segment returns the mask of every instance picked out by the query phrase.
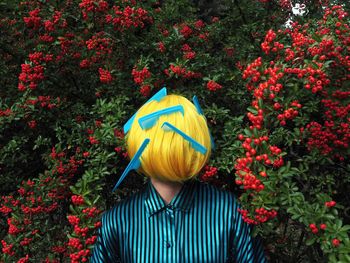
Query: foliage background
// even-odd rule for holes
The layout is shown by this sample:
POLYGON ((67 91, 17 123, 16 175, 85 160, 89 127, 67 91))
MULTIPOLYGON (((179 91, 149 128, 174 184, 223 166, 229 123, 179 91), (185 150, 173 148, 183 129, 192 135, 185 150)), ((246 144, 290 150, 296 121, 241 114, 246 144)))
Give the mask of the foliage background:
MULTIPOLYGON (((350 262, 349 224, 350 218, 348 147, 340 149, 343 159, 323 154, 317 149, 307 149, 306 144, 309 135, 297 141, 298 130, 312 120, 322 121, 324 109, 320 104, 322 96, 314 97, 301 91, 285 91, 279 102, 287 104, 294 99, 302 100, 304 120, 297 119, 283 128, 273 121, 269 127, 270 142, 283 149, 284 166, 277 168, 266 166, 275 176, 266 185, 272 184, 259 194, 260 201, 251 201, 248 196, 253 192, 235 183, 238 159, 246 154, 238 135, 259 138, 250 127, 248 112, 258 114, 251 107, 253 97, 246 87, 249 81, 243 77, 244 69, 258 57, 279 61, 284 59, 277 57, 270 58, 262 50, 261 46, 269 29, 282 29, 289 16, 301 24, 310 23, 307 33, 317 32, 316 22, 322 20, 326 5, 336 5, 338 1, 304 1, 309 13, 301 17, 294 16, 285 1, 131 1, 46 1, 34 0, 30 1, 1 1, 0 6, 0 74, 0 192, 3 197, 0 205, 0 236, 3 254, 0 259, 5 262, 87 262, 95 237, 101 212, 142 187, 145 178, 135 173, 129 175, 116 195, 110 192, 128 162, 121 130, 127 119, 153 94, 165 85, 170 93, 178 93, 190 98, 197 94, 207 119, 217 147, 209 164, 201 173, 199 179, 236 193, 241 199, 243 206, 253 211, 259 207, 278 211, 277 216, 253 228, 263 239, 270 262, 350 262), (336 200, 336 206, 326 210, 324 203, 336 200), (309 226, 316 223, 319 233, 312 233, 309 226), (320 229, 321 222, 328 224, 325 231, 320 229), (333 244, 336 238, 341 244, 333 244)), ((331 77, 344 76, 341 89, 347 91, 349 82, 345 65, 338 65, 338 72, 327 72, 331 77)), ((350 104, 346 95, 342 100, 344 107, 350 104)), ((280 41, 287 46, 290 40, 286 38, 280 41)), ((344 121, 349 122, 348 107, 344 121)), ((347 56, 350 51, 345 49, 343 55, 347 56)), ((336 18, 328 24, 336 23, 336 18)), ((348 12, 348 6, 342 6, 348 12)))

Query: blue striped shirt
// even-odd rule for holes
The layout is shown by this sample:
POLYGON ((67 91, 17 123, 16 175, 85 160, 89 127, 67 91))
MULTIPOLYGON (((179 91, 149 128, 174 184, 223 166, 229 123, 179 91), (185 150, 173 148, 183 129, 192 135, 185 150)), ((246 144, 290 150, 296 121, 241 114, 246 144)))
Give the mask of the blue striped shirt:
POLYGON ((143 190, 120 202, 102 215, 102 225, 98 232, 98 237, 92 252, 91 262, 95 263, 110 262, 168 263, 187 262, 266 262, 262 246, 250 237, 250 227, 242 220, 241 216, 237 210, 239 207, 234 194, 211 185, 194 180, 190 180, 184 183, 180 191, 167 206, 150 181, 143 190))

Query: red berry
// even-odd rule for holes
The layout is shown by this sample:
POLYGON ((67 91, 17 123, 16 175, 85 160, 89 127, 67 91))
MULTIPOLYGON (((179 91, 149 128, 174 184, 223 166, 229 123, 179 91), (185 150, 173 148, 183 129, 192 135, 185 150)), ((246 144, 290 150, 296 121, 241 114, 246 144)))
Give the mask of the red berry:
POLYGON ((330 202, 325 202, 325 205, 328 207, 332 207, 336 205, 336 202, 334 201, 328 201, 330 202))
POLYGON ((325 230, 327 226, 325 225, 327 224, 321 224, 320 227, 320 229, 325 230))
POLYGON ((336 238, 335 237, 332 241, 333 246, 338 247, 340 244, 340 240, 339 240, 336 238))
POLYGON ((261 176, 266 177, 267 175, 265 171, 261 171, 260 174, 261 176))
POLYGON ((319 233, 318 232, 318 229, 316 228, 311 230, 313 231, 312 232, 315 234, 319 233))
POLYGON ((238 137, 239 140, 243 141, 244 139, 244 135, 243 134, 239 134, 238 137))
POLYGON ((315 224, 314 225, 313 223, 309 225, 310 230, 311 229, 313 229, 317 228, 315 224))

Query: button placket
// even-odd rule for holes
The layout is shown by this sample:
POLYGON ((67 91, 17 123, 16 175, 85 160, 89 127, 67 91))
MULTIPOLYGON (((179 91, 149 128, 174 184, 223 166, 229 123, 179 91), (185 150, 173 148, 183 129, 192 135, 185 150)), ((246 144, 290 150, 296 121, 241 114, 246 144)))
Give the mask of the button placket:
POLYGON ((174 218, 175 214, 174 207, 171 205, 167 205, 165 208, 166 227, 168 232, 167 233, 167 240, 165 240, 165 247, 167 251, 167 262, 174 262, 176 256, 175 251, 175 222, 174 218))
POLYGON ((168 239, 165 243, 165 245, 168 251, 168 262, 176 262, 176 255, 175 236, 175 213, 174 208, 172 205, 168 205, 166 208, 167 222, 168 230, 170 231, 170 235, 168 235, 168 239))
POLYGON ((166 208, 166 212, 169 217, 170 220, 173 220, 174 218, 174 213, 173 206, 169 206, 166 208))
POLYGON ((170 248, 172 252, 171 255, 172 255, 171 262, 177 262, 179 261, 175 258, 177 257, 176 250, 176 242, 175 237, 176 239, 175 221, 175 212, 173 208, 171 210, 171 221, 170 219, 171 226, 171 230, 172 244, 171 248, 170 248))

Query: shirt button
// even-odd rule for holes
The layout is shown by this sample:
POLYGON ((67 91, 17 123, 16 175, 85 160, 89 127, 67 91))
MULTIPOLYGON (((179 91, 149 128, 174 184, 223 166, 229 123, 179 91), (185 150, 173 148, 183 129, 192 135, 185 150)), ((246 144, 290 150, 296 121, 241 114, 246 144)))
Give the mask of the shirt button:
POLYGON ((168 241, 166 244, 167 249, 168 248, 172 247, 171 246, 171 245, 168 241))

